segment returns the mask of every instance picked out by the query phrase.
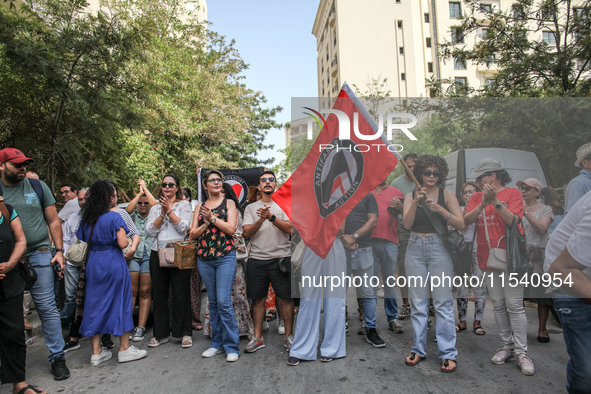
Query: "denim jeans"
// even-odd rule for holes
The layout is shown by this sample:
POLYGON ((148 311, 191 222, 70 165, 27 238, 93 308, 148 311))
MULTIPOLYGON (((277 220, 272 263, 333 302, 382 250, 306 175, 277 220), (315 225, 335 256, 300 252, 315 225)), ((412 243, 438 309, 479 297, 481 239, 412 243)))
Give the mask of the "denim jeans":
POLYGON ((411 233, 407 249, 405 262, 407 278, 409 285, 409 294, 412 311, 411 317, 414 336, 414 345, 411 351, 422 357, 426 357, 426 346, 428 323, 428 313, 431 295, 437 318, 436 323, 436 334, 439 358, 455 360, 458 353, 455 346, 456 338, 452 294, 453 264, 451 257, 443 244, 439 235, 434 235, 422 237, 411 233), (433 282, 433 277, 450 278, 442 283, 433 282))
POLYGON ((381 268, 384 292, 384 306, 388 322, 398 318, 398 311, 396 295, 396 289, 395 276, 397 267, 398 249, 398 245, 385 239, 372 238, 372 248, 374 260, 374 276, 379 276, 380 266, 381 268))
POLYGON ((591 388, 591 359, 589 355, 591 354, 591 338, 589 334, 591 331, 591 305, 571 296, 563 290, 558 290, 554 296, 554 304, 559 316, 568 353, 570 357, 566 367, 567 381, 566 387, 569 394, 588 393, 591 388))
POLYGON ((73 320, 76 307, 75 298, 75 294, 78 282, 80 271, 80 267, 67 264, 66 263, 64 276, 66 297, 65 301, 64 306, 60 312, 60 317, 62 324, 69 324, 73 320))
POLYGON ((202 279, 206 287, 209 303, 211 331, 212 339, 210 347, 217 349, 224 349, 227 354, 233 353, 240 354, 239 341, 239 334, 237 322, 232 301, 232 291, 236 276, 237 264, 235 251, 233 251, 226 256, 209 260, 203 259, 198 259, 198 268, 202 279))
POLYGON ((37 280, 30 291, 43 328, 45 343, 51 353, 48 359, 51 363, 55 359, 64 355, 63 349, 64 345, 64 341, 62 336, 60 316, 56 308, 54 289, 54 273, 53 268, 50 263, 52 257, 49 252, 35 252, 28 257, 30 262, 37 274, 37 280))
MULTIPOLYGON (((365 323, 367 328, 376 328, 377 310, 376 288, 371 286, 370 279, 373 275, 374 269, 374 260, 372 251, 372 247, 367 247, 354 250, 346 249, 347 263, 347 267, 351 269, 353 275, 352 282, 359 291, 358 295, 362 300, 365 323)), ((374 285, 379 285, 374 280, 374 285)))

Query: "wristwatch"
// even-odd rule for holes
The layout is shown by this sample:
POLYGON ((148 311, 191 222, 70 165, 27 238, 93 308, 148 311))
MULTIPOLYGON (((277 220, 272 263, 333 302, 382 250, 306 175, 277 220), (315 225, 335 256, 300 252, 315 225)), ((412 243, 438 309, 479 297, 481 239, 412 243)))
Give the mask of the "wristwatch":
POLYGON ((56 252, 60 252, 64 253, 64 249, 60 248, 56 248, 55 251, 56 252))
POLYGON ((211 221, 211 224, 215 224, 216 220, 216 217, 213 217, 211 221))
POLYGON ((494 207, 497 211, 501 209, 503 206, 506 207, 507 207, 506 203, 503 201, 500 202, 494 205, 494 207))
POLYGON ((529 211, 525 211, 524 213, 524 217, 525 216, 529 214, 529 211))
POLYGON ((276 220, 276 216, 274 215, 273 214, 269 220, 270 222, 274 222, 276 220))
POLYGON ((357 239, 358 239, 359 236, 358 233, 355 232, 353 235, 354 238, 357 239))

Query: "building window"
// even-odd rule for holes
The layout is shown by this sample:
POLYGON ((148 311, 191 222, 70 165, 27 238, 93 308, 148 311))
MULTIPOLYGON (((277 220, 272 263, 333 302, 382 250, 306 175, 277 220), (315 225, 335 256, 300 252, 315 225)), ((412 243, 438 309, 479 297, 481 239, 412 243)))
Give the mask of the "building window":
POLYGON ((337 40, 336 29, 336 27, 333 31, 333 36, 334 38, 333 45, 336 45, 337 40))
POLYGON ((401 3, 401 0, 396 0, 396 3, 401 3))
POLYGON ((402 28, 403 26, 403 22, 402 20, 398 20, 397 22, 398 28, 402 28))
POLYGON ((489 29, 484 28, 482 29, 481 30, 481 35, 483 38, 487 38, 486 37, 489 31, 489 29))
POLYGON ((453 57, 454 65, 454 69, 466 69, 466 67, 465 60, 457 56, 455 56, 453 57))
POLYGON ((428 64, 428 71, 429 73, 433 73, 433 64, 434 63, 430 62, 428 64))
POLYGON ((465 77, 455 77, 455 85, 458 87, 462 86, 466 86, 467 84, 467 78, 465 77))
POLYGON ((584 9, 582 8, 573 7, 573 14, 577 17, 582 17, 584 9))
POLYGON ((556 39, 554 33, 550 31, 543 31, 543 39, 545 43, 552 44, 556 44, 556 39))
POLYGON ((432 38, 428 37, 426 39, 426 46, 427 48, 431 48, 431 39, 432 38))
POLYGON ((186 9, 189 11, 193 11, 197 9, 198 7, 198 2, 194 1, 187 1, 186 5, 186 9))
POLYGON ((432 98, 437 96, 437 89, 435 88, 431 88, 429 91, 430 97, 432 97, 432 98))
POLYGON ((516 19, 521 20, 525 18, 525 13, 522 6, 518 4, 513 4, 512 7, 513 13, 513 17, 516 19))
POLYGON ((429 13, 425 13, 424 16, 424 22, 426 23, 430 23, 429 17, 429 13))
POLYGON ((402 56, 404 53, 404 48, 402 47, 399 48, 399 52, 402 56))
POLYGON ((450 2, 449 5, 450 14, 450 18, 460 18, 462 17, 461 10, 461 4, 458 2, 450 2))
POLYGON ((485 82, 486 86, 487 87, 489 88, 493 86, 495 81, 494 79, 490 78, 486 78, 485 82))
POLYGON ((495 55, 493 54, 491 55, 487 55, 485 58, 485 59, 488 65, 489 64, 494 64, 495 62, 495 55))
POLYGON ((480 12, 483 13, 488 13, 492 12, 492 5, 490 4, 480 4, 480 12))
POLYGON ((554 20, 555 13, 554 10, 555 9, 551 6, 549 5, 543 8, 542 9, 542 20, 546 21, 550 21, 554 20))
POLYGON ((401 80, 404 81, 406 80, 405 73, 401 73, 401 80))
POLYGON ((329 51, 328 46, 327 44, 326 51, 326 60, 328 63, 329 57, 329 51))
POLYGON ((451 30, 451 34, 452 42, 457 44, 460 43, 464 43, 464 36, 461 28, 459 27, 452 27, 451 30))

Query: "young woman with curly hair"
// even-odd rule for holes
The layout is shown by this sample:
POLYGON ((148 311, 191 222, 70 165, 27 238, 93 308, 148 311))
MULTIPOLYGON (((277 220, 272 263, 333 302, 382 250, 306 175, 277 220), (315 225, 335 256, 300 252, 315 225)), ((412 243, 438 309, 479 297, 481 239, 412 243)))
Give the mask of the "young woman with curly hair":
POLYGON ((463 216, 458 202, 453 192, 442 189, 448 172, 447 162, 439 156, 425 155, 417 159, 413 172, 419 183, 414 192, 408 194, 404 200, 403 226, 411 231, 405 261, 407 277, 422 278, 414 283, 409 282, 409 296, 412 308, 411 320, 413 325, 414 341, 410 356, 406 358, 405 363, 410 366, 415 366, 426 357, 426 345, 430 297, 433 296, 433 303, 437 318, 436 323, 436 336, 439 352, 439 357, 442 361, 441 372, 455 372, 457 352, 455 345, 456 338, 451 283, 443 282, 431 290, 429 277, 453 277, 453 262, 441 239, 426 213, 427 209, 445 226, 450 225, 461 231, 465 228, 463 216))

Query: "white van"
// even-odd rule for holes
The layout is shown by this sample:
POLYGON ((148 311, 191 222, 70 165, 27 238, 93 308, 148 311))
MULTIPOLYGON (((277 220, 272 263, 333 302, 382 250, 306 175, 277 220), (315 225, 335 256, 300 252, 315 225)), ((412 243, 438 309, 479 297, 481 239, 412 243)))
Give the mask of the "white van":
POLYGON ((536 153, 532 152, 518 150, 497 148, 483 148, 479 149, 462 149, 454 152, 444 157, 449 167, 449 173, 446 180, 446 189, 450 190, 455 193, 461 202, 461 188, 464 183, 469 180, 474 181, 474 179, 466 179, 474 170, 478 161, 484 158, 492 158, 498 160, 508 172, 512 180, 507 186, 516 187, 516 182, 520 180, 524 180, 531 177, 538 179, 544 187, 552 184, 547 171, 541 159, 536 153))

